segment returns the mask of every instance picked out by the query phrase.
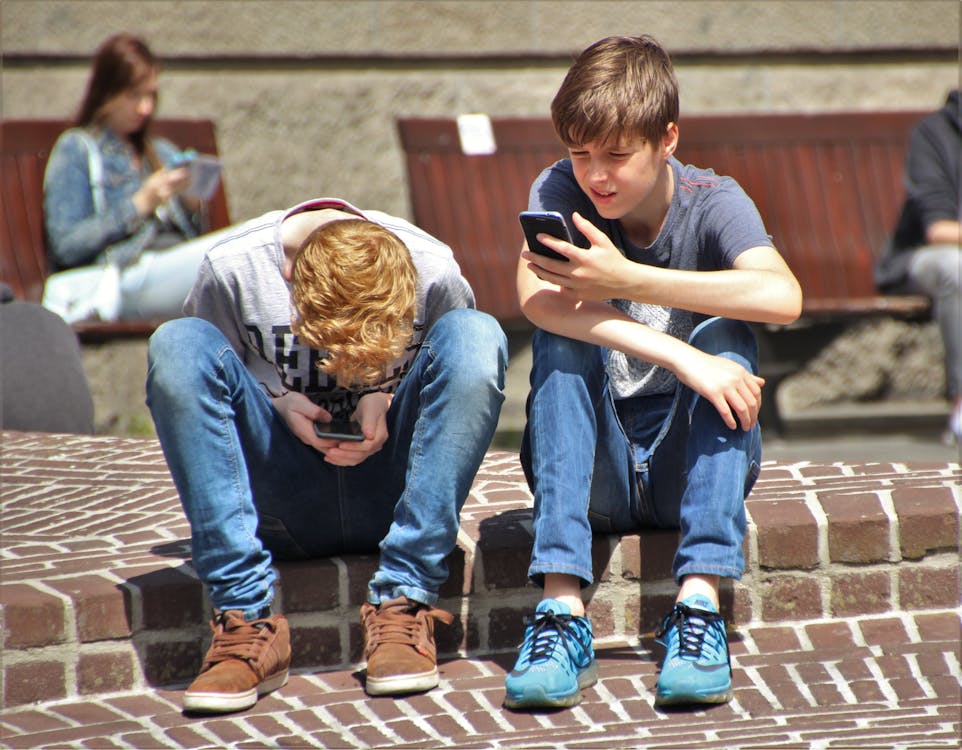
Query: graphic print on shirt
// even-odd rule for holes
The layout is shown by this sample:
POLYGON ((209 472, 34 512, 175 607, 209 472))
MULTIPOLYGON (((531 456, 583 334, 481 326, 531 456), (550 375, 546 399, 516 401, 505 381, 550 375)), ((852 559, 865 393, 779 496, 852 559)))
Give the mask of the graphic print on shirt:
POLYGON ((251 343, 265 360, 273 361, 283 387, 288 390, 303 393, 313 401, 327 410, 336 418, 351 414, 362 396, 374 392, 394 393, 409 370, 424 338, 423 325, 416 325, 412 340, 403 355, 386 366, 384 379, 374 385, 352 390, 339 387, 334 380, 318 367, 325 355, 325 351, 308 348, 300 344, 290 325, 272 326, 272 354, 266 351, 257 329, 248 329, 251 343))

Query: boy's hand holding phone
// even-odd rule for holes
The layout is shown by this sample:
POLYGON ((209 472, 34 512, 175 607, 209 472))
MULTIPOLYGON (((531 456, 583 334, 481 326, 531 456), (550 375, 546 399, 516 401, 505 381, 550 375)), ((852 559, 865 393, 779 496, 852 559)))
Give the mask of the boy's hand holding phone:
POLYGON ((360 425, 356 420, 333 420, 326 422, 315 420, 313 424, 315 433, 318 438, 341 441, 362 442, 365 438, 360 425))
POLYGON ((546 234, 552 237, 571 243, 570 233, 563 217, 559 212, 549 211, 525 211, 520 214, 519 218, 529 251, 533 252, 546 257, 567 262, 570 259, 544 244, 538 239, 538 234, 546 234))

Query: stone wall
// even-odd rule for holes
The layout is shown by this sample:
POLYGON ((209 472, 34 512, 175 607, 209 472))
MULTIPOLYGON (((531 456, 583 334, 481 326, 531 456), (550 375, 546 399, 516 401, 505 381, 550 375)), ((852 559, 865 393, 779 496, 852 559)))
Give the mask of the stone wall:
MULTIPOLYGON (((411 217, 395 123, 398 117, 484 112, 494 116, 543 116, 574 54, 596 39, 615 33, 652 33, 671 50, 681 83, 683 114, 734 111, 780 112, 936 108, 959 79, 958 57, 960 5, 956 0, 759 0, 754 2, 707 0, 663 2, 584 0, 421 0, 284 1, 0 0, 0 107, 3 117, 70 117, 86 83, 90 54, 106 35, 123 29, 143 34, 163 61, 160 115, 213 118, 217 125, 231 215, 236 221, 316 195, 339 195, 357 204, 411 217)), ((939 388, 941 350, 931 325, 907 329, 888 321, 870 337, 857 330, 828 349, 813 373, 801 373, 783 386, 789 406, 822 403, 861 392, 862 398, 923 397, 939 388), (909 395, 893 385, 900 357, 911 349, 912 356, 909 395), (860 368, 838 366, 854 360, 860 368)), ((85 358, 97 401, 99 431, 126 434, 150 432, 141 394, 145 361, 142 341, 87 348, 85 358)))
POLYGON ((419 1, 364 0, 313 2, 86 0, 2 0, 2 116, 70 116, 76 107, 86 80, 90 54, 105 35, 124 28, 143 34, 165 63, 161 84, 161 115, 211 117, 217 124, 231 214, 236 221, 319 194, 339 195, 361 205, 410 216, 395 118, 483 112, 499 116, 543 116, 575 52, 611 33, 653 33, 672 51, 682 87, 682 112, 935 108, 958 81, 959 4, 953 0, 921 0, 911 3, 871 0, 616 2, 489 0, 419 1))

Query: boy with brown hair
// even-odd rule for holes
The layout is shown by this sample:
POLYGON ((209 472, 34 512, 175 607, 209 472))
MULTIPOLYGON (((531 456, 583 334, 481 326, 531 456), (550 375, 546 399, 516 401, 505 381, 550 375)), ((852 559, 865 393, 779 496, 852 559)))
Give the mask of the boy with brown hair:
POLYGON ((455 545, 461 508, 494 432, 501 406, 507 353, 504 333, 491 317, 474 309, 474 297, 448 247, 404 220, 334 199, 317 199, 252 220, 208 252, 184 308, 188 316, 161 325, 150 339, 147 397, 160 441, 191 528, 193 565, 213 604, 213 639, 199 675, 184 694, 185 711, 224 712, 244 709, 286 682, 291 657, 287 618, 271 610, 276 577, 271 560, 321 557, 380 549, 380 562, 361 613, 367 663, 365 690, 373 695, 421 692, 438 684, 433 624, 453 622, 453 616, 433 606, 447 574, 445 559, 455 545), (361 439, 322 436, 325 422, 356 419, 361 439))
POLYGON ((607 37, 585 49, 570 69, 550 107, 554 125, 570 156, 545 169, 531 187, 529 209, 559 211, 569 225, 573 243, 538 236, 565 259, 550 259, 523 246, 516 280, 523 312, 535 326, 530 396, 521 459, 534 499, 534 542, 529 577, 545 589, 506 685, 506 706, 517 708, 571 706, 596 678, 591 629, 580 590, 592 583, 591 534, 635 531, 646 526, 682 529, 672 571, 679 585, 676 603, 658 634, 667 651, 657 686, 656 703, 714 703, 730 699, 731 675, 724 622, 717 608, 720 577, 738 578, 743 570, 744 501, 759 471, 761 387, 754 336, 745 321, 785 324, 799 316, 802 296, 796 280, 774 247, 752 202, 733 180, 680 162, 673 156, 679 137, 677 84, 669 56, 653 38, 607 37))

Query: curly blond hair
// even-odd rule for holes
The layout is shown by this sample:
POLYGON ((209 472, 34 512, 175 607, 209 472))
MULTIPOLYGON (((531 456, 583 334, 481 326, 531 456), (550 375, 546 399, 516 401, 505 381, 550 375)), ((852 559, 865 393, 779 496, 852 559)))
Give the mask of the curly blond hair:
POLYGON ((307 346, 328 352, 318 366, 345 389, 375 385, 385 378, 387 365, 402 355, 412 338, 416 304, 416 272, 409 251, 397 236, 377 224, 361 219, 343 219, 324 224, 309 235, 295 256, 292 269, 293 331, 307 346))

